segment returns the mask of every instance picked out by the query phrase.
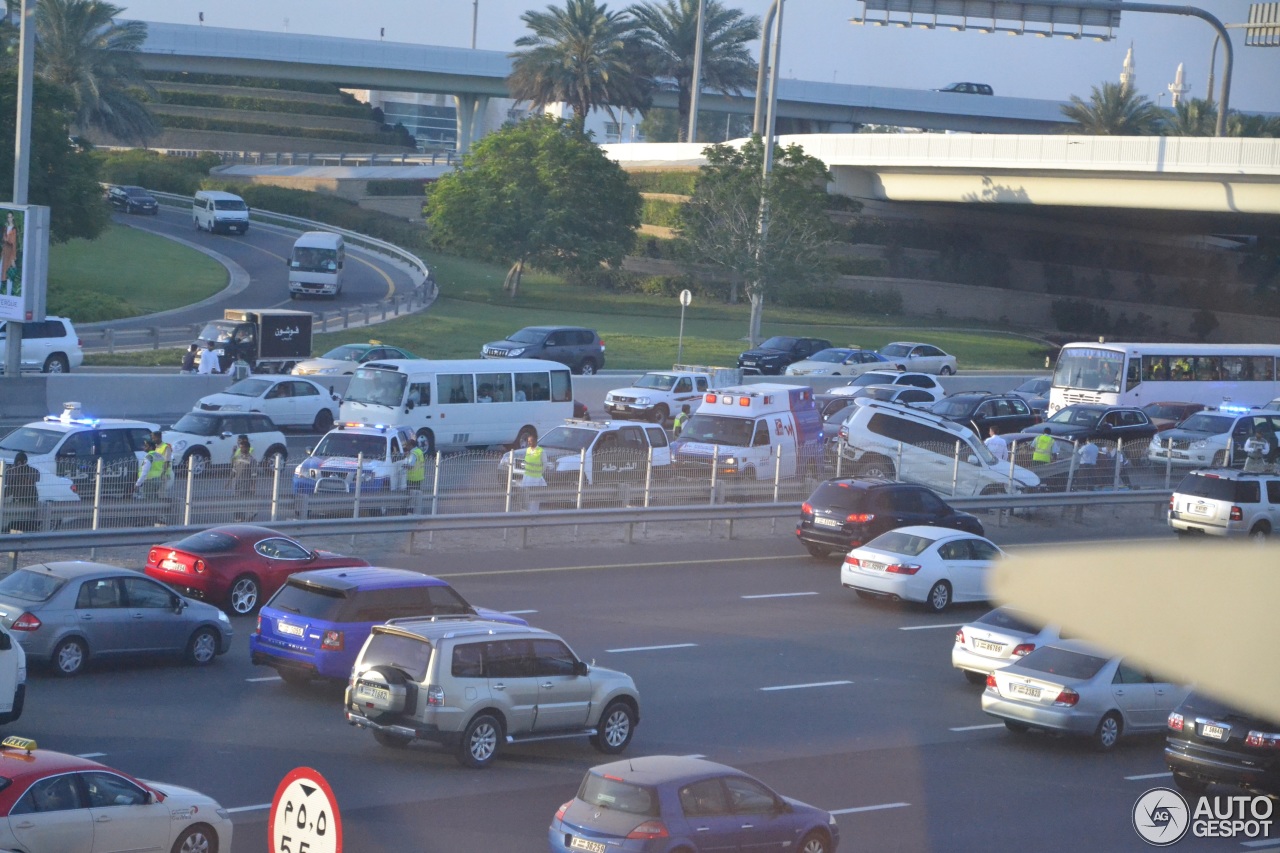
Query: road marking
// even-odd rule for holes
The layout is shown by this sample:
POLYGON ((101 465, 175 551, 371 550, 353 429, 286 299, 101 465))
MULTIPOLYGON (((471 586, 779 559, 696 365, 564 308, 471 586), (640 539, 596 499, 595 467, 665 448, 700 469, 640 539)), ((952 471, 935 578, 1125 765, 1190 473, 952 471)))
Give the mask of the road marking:
POLYGON ((245 681, 250 683, 263 682, 279 681, 283 680, 281 676, 276 676, 249 678, 245 681))
POLYGON ((388 301, 392 299, 396 291, 396 287, 391 277, 382 269, 370 262, 362 258, 357 257, 353 254, 349 258, 368 267, 376 273, 382 276, 388 287, 384 300, 388 301))
POLYGON ((909 626, 899 626, 899 630, 907 631, 962 627, 968 623, 948 623, 944 624, 936 624, 909 626))
POLYGON ((236 813, 260 810, 270 809, 271 805, 270 803, 261 804, 231 808, 226 809, 227 812, 232 813, 236 813))
POLYGON ((834 810, 830 810, 830 814, 835 815, 850 814, 855 813, 906 807, 910 806, 910 803, 898 802, 851 808, 834 810))
MULTIPOLYGON (((1241 846, 1252 848, 1260 848, 1266 845, 1276 845, 1277 841, 1274 839, 1262 839, 1251 841, 1241 842, 1241 846)), ((1273 846, 1268 849, 1275 850, 1280 850, 1280 846, 1273 846)))
POLYGON ((808 688, 847 685, 852 684, 852 681, 844 680, 800 684, 763 687, 759 689, 762 691, 777 691, 808 688))
POLYGON ((88 759, 102 757, 106 756, 106 753, 98 752, 92 752, 90 753, 78 754, 77 757, 88 759))
POLYGON ((1171 771, 1166 771, 1166 772, 1129 776, 1123 777, 1127 781, 1137 781, 1169 777, 1173 776, 1171 771))
POLYGON ((999 723, 995 724, 987 724, 958 727, 953 727, 948 730, 954 732, 962 732, 979 730, 1004 728, 1004 723, 999 723))
POLYGON ((729 558, 712 558, 697 560, 670 560, 649 562, 550 567, 540 568, 502 569, 481 572, 451 573, 439 573, 433 576, 438 578, 469 577, 516 574, 530 574, 556 572, 610 569, 625 569, 679 566, 708 565, 726 563, 741 564, 751 562, 774 561, 785 561, 789 560, 810 562, 811 558, 806 555, 800 556, 781 557, 765 556, 729 558))
POLYGON ((778 593, 772 594, 767 594, 745 595, 741 596, 742 599, 761 599, 774 598, 797 597, 818 595, 819 593, 815 591, 808 591, 806 592, 778 593))
POLYGON ((507 615, 518 615, 535 614, 539 612, 537 610, 529 609, 524 610, 515 610, 503 611, 507 615))
POLYGON ((604 650, 609 653, 619 653, 645 651, 663 650, 694 647, 698 644, 690 643, 683 643, 679 644, 659 645, 651 646, 608 649, 604 650))

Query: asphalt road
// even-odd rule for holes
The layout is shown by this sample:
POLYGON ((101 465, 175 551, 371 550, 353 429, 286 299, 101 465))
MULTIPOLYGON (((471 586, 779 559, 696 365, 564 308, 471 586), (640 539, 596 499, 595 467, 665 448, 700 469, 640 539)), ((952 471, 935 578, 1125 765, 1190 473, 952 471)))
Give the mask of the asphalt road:
MULTIPOLYGON (((1113 754, 1099 755, 1079 744, 1042 737, 1014 738, 979 709, 978 691, 949 666, 949 651, 956 625, 985 611, 978 605, 935 616, 916 609, 863 602, 838 586, 836 562, 809 559, 784 528, 773 538, 624 547, 584 545, 524 551, 461 550, 420 556, 367 553, 374 560, 444 575, 473 603, 523 613, 532 623, 561 633, 582 657, 632 674, 642 693, 642 721, 628 755, 696 754, 746 769, 789 795, 838 812, 844 850, 957 852, 1002 849, 1135 851, 1147 848, 1130 826, 1132 804, 1149 787, 1167 784, 1159 737, 1124 742, 1113 754)), ((296 690, 248 662, 247 641, 254 620, 238 617, 233 651, 206 670, 156 664, 124 665, 63 681, 38 670, 31 677, 26 714, 8 732, 33 737, 48 748, 95 756, 136 775, 196 787, 232 810, 237 834, 230 853, 263 851, 268 804, 281 777, 299 764, 316 768, 330 781, 342 811, 346 850, 521 853, 545 850, 548 819, 573 794, 585 769, 604 760, 583 739, 512 747, 489 771, 467 771, 436 747, 388 750, 342 720, 339 684, 296 690)), ((1013 549, 1062 546, 1095 528, 1072 526, 995 528, 994 539, 1013 549)), ((1168 530, 1153 521, 1131 524, 1124 536, 1172 541, 1168 530)), ((1244 850, 1239 841, 1186 839, 1177 850, 1244 850)))

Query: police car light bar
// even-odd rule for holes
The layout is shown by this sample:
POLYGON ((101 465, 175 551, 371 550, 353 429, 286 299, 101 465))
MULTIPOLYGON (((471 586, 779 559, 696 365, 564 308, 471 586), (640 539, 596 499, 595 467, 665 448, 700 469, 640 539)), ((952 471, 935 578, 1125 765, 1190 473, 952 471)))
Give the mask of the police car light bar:
POLYGON ((81 402, 64 402, 63 409, 60 415, 49 415, 44 417, 44 422, 59 423, 66 425, 75 424, 89 426, 95 426, 99 423, 97 419, 81 417, 81 402))

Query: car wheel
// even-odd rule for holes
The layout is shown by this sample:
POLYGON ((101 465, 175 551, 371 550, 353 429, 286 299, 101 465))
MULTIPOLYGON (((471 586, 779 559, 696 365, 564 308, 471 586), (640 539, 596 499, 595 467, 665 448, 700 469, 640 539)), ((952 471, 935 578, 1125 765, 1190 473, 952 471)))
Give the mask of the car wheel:
POLYGON ((821 559, 828 557, 831 553, 831 549, 825 546, 807 542, 802 543, 810 555, 816 558, 821 559))
POLYGON ((825 834, 818 831, 813 831, 804 837, 797 849, 797 853, 829 853, 833 849, 830 845, 828 837, 825 834))
POLYGON ((1182 773, 1174 772, 1172 776, 1175 787, 1184 794, 1194 797, 1200 796, 1206 793, 1209 787, 1208 783, 1193 778, 1182 773))
POLYGON ((985 686, 988 677, 982 673, 966 670, 963 671, 964 676, 969 683, 976 685, 981 685, 985 686))
POLYGON ((198 824, 185 829, 174 843, 171 849, 171 853, 218 853, 218 839, 216 834, 208 825, 198 824))
POLYGON ((275 472, 278 468, 283 472, 287 457, 287 449, 278 445, 269 448, 263 459, 263 465, 268 471, 275 472))
POLYGON ((236 615, 249 615, 259 606, 261 594, 261 589, 259 581, 251 575, 246 574, 238 577, 234 580, 228 594, 227 602, 230 608, 236 615))
POLYGON ((876 458, 862 463, 859 470, 859 476, 891 480, 895 480, 895 473, 893 464, 887 460, 879 458, 876 458))
POLYGON ((1029 731, 1029 727, 1025 724, 1010 720, 1005 720, 1004 725, 1009 732, 1018 735, 1026 735, 1029 731))
POLYGON ((66 638, 58 644, 53 652, 52 659, 57 675, 65 677, 75 676, 81 673, 88 661, 89 651, 85 642, 81 638, 66 638))
POLYGON ((387 748, 402 749, 408 746, 413 738, 384 731, 374 730, 373 735, 376 743, 387 748))
POLYGON ((207 471, 210 463, 210 457, 207 451, 202 448, 196 448, 187 452, 183 458, 183 465, 192 476, 199 476, 207 471))
POLYGON ((940 375, 945 376, 952 375, 955 371, 949 365, 945 365, 940 368, 940 375))
POLYGON ((580 365, 579 374, 586 376, 595 375, 597 369, 594 360, 590 359, 584 359, 580 365))
POLYGON ((1094 734, 1093 742, 1096 749, 1104 752, 1112 750, 1118 741, 1122 732, 1122 722, 1117 712, 1108 712, 1100 721, 1094 734))
POLYGON ((457 753, 457 759, 464 766, 477 769, 489 766, 496 757, 502 736, 502 726, 496 718, 487 714, 481 714, 474 718, 465 728, 457 753))
POLYGON ((1258 543, 1265 543, 1270 536, 1272 531, 1270 525, 1265 521, 1260 521, 1251 529, 1249 535, 1251 540, 1258 543))
POLYGON ((436 453, 436 448, 433 431, 424 428, 417 431, 416 436, 419 439, 426 437, 426 448, 423 452, 430 457, 434 457, 436 453))
POLYGON ((659 404, 654 407, 651 417, 654 423, 661 425, 665 423, 669 416, 669 408, 664 404, 659 404))
POLYGON ((538 434, 536 428, 530 425, 525 425, 520 430, 516 438, 514 448, 517 449, 525 448, 529 437, 533 437, 536 441, 538 434))
POLYGON ((214 629, 207 627, 203 627, 196 630, 190 638, 186 651, 186 661, 192 665, 200 667, 209 665, 216 658, 218 649, 218 637, 214 629))
POLYGON ((46 359, 42 368, 42 372, 53 374, 64 374, 70 372, 69 362, 66 356, 61 354, 53 354, 46 359))
POLYGON ((950 584, 946 581, 937 581, 930 590, 926 598, 926 606, 931 612, 938 613, 944 612, 951 603, 952 591, 950 584))
POLYGON ((335 422, 333 414, 328 408, 321 408, 316 415, 312 427, 315 432, 322 433, 326 433, 332 429, 335 422))
POLYGON ((606 707, 597 726, 598 733, 591 738, 592 745, 599 751, 606 754, 620 753, 626 748, 633 736, 636 723, 635 712, 627 702, 616 699, 606 707))

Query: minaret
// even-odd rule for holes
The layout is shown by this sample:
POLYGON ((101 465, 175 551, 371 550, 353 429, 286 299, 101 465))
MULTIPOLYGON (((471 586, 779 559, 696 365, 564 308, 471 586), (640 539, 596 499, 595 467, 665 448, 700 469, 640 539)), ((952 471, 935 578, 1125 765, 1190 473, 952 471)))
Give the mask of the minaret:
POLYGON ((1134 60, 1134 52, 1132 42, 1126 54, 1124 61, 1120 78, 1121 88, 1133 92, 1136 81, 1136 70, 1134 60))
POLYGON ((1190 89, 1184 78, 1184 66, 1181 62, 1177 68, 1174 82, 1166 86, 1171 94, 1171 104, 1175 109, 1190 89))

